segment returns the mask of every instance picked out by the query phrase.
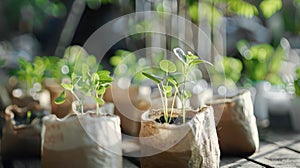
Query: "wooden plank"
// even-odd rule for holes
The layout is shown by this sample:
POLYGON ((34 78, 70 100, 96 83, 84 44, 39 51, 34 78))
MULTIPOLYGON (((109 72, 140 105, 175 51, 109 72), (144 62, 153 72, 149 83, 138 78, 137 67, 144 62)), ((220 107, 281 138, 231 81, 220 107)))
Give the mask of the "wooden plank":
POLYGON ((230 157, 231 158, 225 157, 227 158, 221 158, 221 159, 220 167, 223 168, 242 167, 245 168, 261 168, 265 166, 260 165, 242 158, 230 157))
POLYGON ((278 146, 270 143, 264 142, 260 142, 260 146, 258 151, 256 153, 249 157, 249 160, 246 158, 240 158, 236 157, 228 158, 222 158, 221 161, 220 167, 255 167, 253 168, 260 167, 267 167, 262 164, 256 163, 256 158, 259 158, 269 152, 271 152, 278 149, 278 146), (250 161, 250 160, 252 160, 254 161, 250 161))
MULTIPOLYGON (((285 148, 281 148, 277 147, 276 149, 266 150, 263 152, 259 152, 256 154, 248 158, 255 161, 258 163, 272 167, 300 167, 300 154, 291 150, 285 148)), ((268 145, 264 147, 268 147, 272 148, 272 145, 268 145)))
POLYGON ((296 141, 300 141, 300 134, 299 132, 295 132, 284 130, 275 130, 277 131, 272 130, 267 132, 262 139, 262 141, 266 141, 269 142, 274 143, 280 146, 288 146, 296 142, 296 141))
POLYGON ((287 147, 289 148, 298 152, 299 152, 300 155, 300 141, 298 142, 293 144, 287 147))

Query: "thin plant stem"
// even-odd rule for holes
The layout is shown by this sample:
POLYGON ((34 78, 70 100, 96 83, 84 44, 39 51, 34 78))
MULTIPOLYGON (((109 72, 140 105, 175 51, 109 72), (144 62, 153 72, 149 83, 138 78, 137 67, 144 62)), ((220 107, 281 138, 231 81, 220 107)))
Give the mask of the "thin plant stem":
POLYGON ((172 115, 174 110, 174 106, 177 94, 177 89, 174 94, 173 100, 172 101, 171 110, 170 117, 168 123, 170 123, 172 115))
POLYGON ((81 112, 83 115, 83 105, 81 101, 78 97, 73 90, 70 90, 72 94, 79 103, 81 112))
POLYGON ((161 88, 159 84, 157 84, 159 91, 162 103, 163 107, 164 115, 165 120, 167 121, 166 118, 166 114, 165 107, 167 106, 164 101, 164 96, 163 96, 161 88))
MULTIPOLYGON (((183 124, 184 124, 186 120, 185 119, 185 108, 186 98, 184 96, 186 95, 183 95, 181 102, 182 106, 182 112, 183 120, 183 124)), ((185 94, 184 91, 185 93, 186 81, 186 70, 187 68, 185 64, 184 67, 184 75, 183 90, 182 89, 183 93, 184 94, 185 94)))

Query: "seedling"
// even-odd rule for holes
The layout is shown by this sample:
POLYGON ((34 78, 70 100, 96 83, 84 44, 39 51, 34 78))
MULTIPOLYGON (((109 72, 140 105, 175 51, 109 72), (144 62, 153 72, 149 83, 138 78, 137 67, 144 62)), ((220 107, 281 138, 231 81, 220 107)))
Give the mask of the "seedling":
MULTIPOLYGON (((79 104, 81 113, 83 113, 83 104, 77 93, 81 92, 86 96, 90 96, 95 100, 96 104, 96 113, 98 114, 99 110, 99 106, 103 105, 105 103, 103 99, 103 96, 107 88, 110 86, 113 79, 110 75, 110 72, 106 70, 100 70, 96 72, 92 72, 91 68, 88 64, 82 63, 82 67, 81 72, 77 72, 76 74, 74 71, 71 75, 71 83, 62 83, 61 86, 66 90, 70 91, 79 104)), ((55 103, 57 104, 61 104, 65 102, 66 100, 66 91, 63 91, 60 95, 60 96, 55 99, 55 103)))
POLYGON ((176 97, 178 97, 181 103, 182 109, 182 113, 183 123, 185 123, 185 107, 188 99, 190 99, 191 95, 190 91, 186 89, 187 78, 192 69, 197 65, 201 63, 207 63, 211 65, 209 62, 199 59, 199 57, 189 52, 186 55, 181 48, 174 48, 173 51, 174 53, 180 61, 182 65, 180 72, 174 63, 168 60, 161 60, 159 64, 159 68, 164 72, 164 77, 159 77, 154 74, 150 74, 143 71, 143 75, 155 82, 159 90, 163 107, 164 118, 167 123, 170 123, 171 117, 169 117, 168 110, 169 109, 168 104, 168 98, 173 96, 171 107, 171 111, 170 115, 172 116, 174 110, 174 106, 176 97), (182 78, 177 78, 178 75, 182 76, 182 78))

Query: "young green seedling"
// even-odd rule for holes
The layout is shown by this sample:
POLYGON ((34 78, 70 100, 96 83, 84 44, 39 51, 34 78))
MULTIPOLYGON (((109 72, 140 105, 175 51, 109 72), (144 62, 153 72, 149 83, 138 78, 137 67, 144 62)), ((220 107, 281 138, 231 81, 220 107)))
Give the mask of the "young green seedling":
POLYGON ((159 65, 161 70, 164 72, 165 79, 157 76, 153 74, 150 74, 145 72, 141 73, 146 77, 154 81, 156 84, 159 90, 163 107, 164 116, 165 122, 169 122, 171 119, 168 114, 168 98, 173 97, 171 109, 171 115, 172 115, 174 108, 174 104, 176 96, 178 92, 178 86, 177 81, 170 77, 170 73, 172 73, 176 72, 177 69, 174 63, 168 60, 161 60, 159 65), (173 86, 175 89, 174 95, 173 92, 173 86))
MULTIPOLYGON (((83 63, 82 65, 82 69, 81 73, 77 74, 73 72, 71 76, 71 82, 70 84, 62 83, 61 86, 66 90, 70 91, 75 98, 78 102, 80 106, 81 113, 83 113, 83 104, 81 100, 77 95, 75 91, 82 92, 86 96, 90 96, 95 100, 96 104, 96 113, 98 114, 99 110, 99 106, 103 105, 105 103, 103 99, 103 96, 107 88, 110 86, 113 79, 110 75, 110 72, 105 70, 101 70, 96 72, 91 72, 91 71, 88 65, 83 63)), ((66 91, 63 91, 60 95, 60 96, 55 99, 55 103, 57 104, 61 104, 65 102, 66 98, 66 91)))
POLYGON ((184 81, 180 82, 180 89, 178 97, 179 97, 182 107, 183 123, 185 123, 185 107, 188 100, 190 99, 191 95, 190 91, 186 89, 187 78, 190 73, 194 67, 201 63, 206 63, 210 65, 212 65, 210 62, 199 59, 199 57, 191 53, 189 50, 187 54, 183 53, 185 52, 180 48, 174 48, 173 51, 174 53, 183 65, 182 68, 182 72, 183 80, 184 81))
POLYGON ((187 100, 191 97, 191 93, 186 89, 187 77, 193 68, 197 65, 201 63, 207 63, 211 65, 211 63, 199 59, 199 57, 189 52, 186 55, 183 50, 179 48, 174 48, 173 51, 177 57, 183 65, 180 75, 183 75, 183 80, 177 79, 173 76, 178 75, 179 71, 177 69, 176 65, 172 62, 168 60, 160 60, 159 68, 165 73, 164 78, 158 77, 156 75, 143 72, 143 75, 148 78, 155 82, 159 90, 162 102, 165 122, 169 123, 171 121, 171 117, 174 109, 175 100, 177 96, 180 100, 182 107, 182 113, 183 123, 185 123, 185 108, 187 100), (173 96, 171 108, 171 115, 169 118, 168 109, 168 98, 173 96))

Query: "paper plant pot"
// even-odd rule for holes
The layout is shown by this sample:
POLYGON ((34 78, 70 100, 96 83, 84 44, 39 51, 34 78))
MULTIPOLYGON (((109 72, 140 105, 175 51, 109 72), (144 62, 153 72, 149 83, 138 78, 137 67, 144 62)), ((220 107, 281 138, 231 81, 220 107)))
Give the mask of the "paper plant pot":
POLYGON ((11 105, 6 108, 5 113, 5 119, 6 123, 3 129, 3 133, 1 141, 1 156, 5 159, 23 157, 40 157, 41 149, 41 129, 42 125, 41 124, 40 119, 36 118, 32 120, 33 117, 27 121, 26 115, 28 108, 20 108, 15 105, 11 105))
POLYGON ((254 115, 253 108, 250 91, 245 90, 232 97, 221 97, 212 99, 210 102, 207 102, 208 105, 212 105, 214 109, 215 116, 220 147, 221 153, 223 155, 232 155, 247 156, 253 154, 259 147, 259 137, 256 123, 256 119, 254 115))
MULTIPOLYGON (((186 116, 191 119, 184 124, 177 125, 171 124, 162 124, 155 121, 155 119, 163 115, 161 111, 154 111, 146 112, 142 115, 142 119, 140 135, 141 153, 141 167, 166 167, 205 167, 210 168, 219 167, 220 154, 214 119, 212 107, 205 107, 198 111, 193 111, 191 110, 187 111, 186 116)), ((173 113, 175 117, 180 115, 180 110, 173 113)))
POLYGON ((61 104, 55 104, 54 100, 58 97, 59 97, 61 93, 64 89, 62 88, 60 84, 59 84, 53 79, 46 79, 43 83, 43 84, 48 91, 49 89, 50 94, 51 108, 51 113, 56 115, 58 118, 62 118, 69 114, 71 111, 72 113, 72 103, 71 103, 73 100, 72 94, 68 92, 67 97, 68 100, 61 104))
POLYGON ((117 84, 113 84, 106 92, 104 98, 106 102, 113 102, 115 105, 114 113, 120 117, 121 123, 121 128, 122 132, 128 135, 138 137, 139 135, 140 129, 141 115, 150 108, 151 103, 145 98, 144 97, 140 97, 140 89, 142 89, 138 86, 131 86, 127 89, 123 89, 117 86, 117 84))
MULTIPOLYGON (((81 114, 70 114, 61 119, 54 115, 45 116, 43 120, 42 141, 42 159, 41 164, 43 168, 50 168, 57 167, 55 168, 78 167, 90 168, 101 167, 115 167, 117 168, 122 167, 122 156, 120 120, 118 116, 107 114, 101 114, 99 115, 92 111, 81 114)), ((111 112, 113 109, 113 105, 106 104, 100 108, 102 112, 108 108, 111 112)))

